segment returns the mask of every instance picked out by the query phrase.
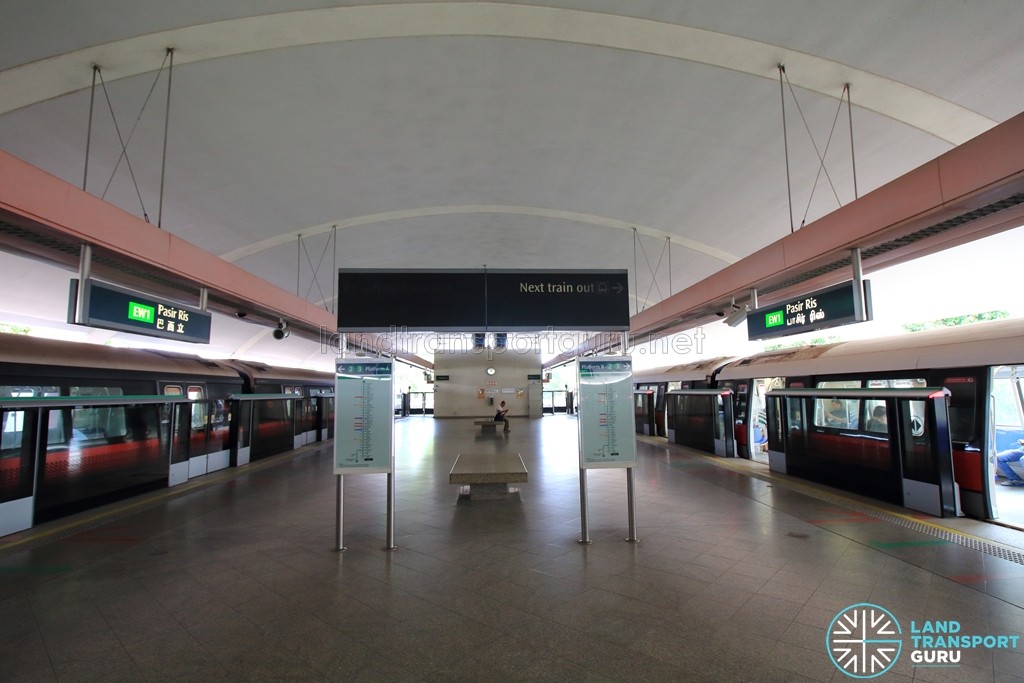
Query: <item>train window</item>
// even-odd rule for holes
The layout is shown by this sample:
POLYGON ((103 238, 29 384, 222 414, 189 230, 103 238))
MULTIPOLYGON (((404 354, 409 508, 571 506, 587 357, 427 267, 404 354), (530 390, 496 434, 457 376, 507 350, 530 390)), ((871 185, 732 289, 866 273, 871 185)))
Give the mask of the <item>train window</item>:
POLYGON ((59 396, 60 392, 59 387, 53 386, 16 386, 6 385, 0 387, 0 397, 7 398, 31 398, 49 396, 59 396))
MULTIPOLYGON (((841 429, 857 429, 859 422, 859 414, 861 401, 857 399, 819 398, 814 400, 814 426, 827 427, 841 429)), ((837 380, 835 381, 822 381, 817 384, 817 388, 860 388, 861 384, 860 380, 837 380)))
POLYGON ((73 397, 107 397, 114 396, 119 397, 124 395, 123 389, 120 387, 86 386, 71 386, 69 389, 69 395, 73 397))
MULTIPOLYGON (((25 411, 9 411, 3 413, 2 426, 2 444, 0 444, 0 450, 5 453, 0 453, 0 457, 7 457, 7 451, 16 451, 20 450, 22 443, 22 433, 24 428, 25 416, 25 411)), ((17 455, 20 453, 12 453, 12 455, 17 455)))
POLYGON ((168 385, 163 388, 163 395, 167 396, 178 397, 185 395, 181 387, 176 385, 168 385))
POLYGON ((866 420, 866 430, 870 432, 881 433, 887 433, 888 429, 887 422, 887 408, 884 400, 865 400, 866 420))
POLYGON ((973 376, 943 377, 942 385, 950 391, 948 402, 948 413, 951 441, 968 442, 974 439, 975 429, 976 382, 973 376))
POLYGON ((204 429, 207 422, 207 406, 203 400, 205 391, 202 386, 190 385, 187 389, 187 397, 193 401, 191 415, 191 428, 195 431, 200 431, 204 429))

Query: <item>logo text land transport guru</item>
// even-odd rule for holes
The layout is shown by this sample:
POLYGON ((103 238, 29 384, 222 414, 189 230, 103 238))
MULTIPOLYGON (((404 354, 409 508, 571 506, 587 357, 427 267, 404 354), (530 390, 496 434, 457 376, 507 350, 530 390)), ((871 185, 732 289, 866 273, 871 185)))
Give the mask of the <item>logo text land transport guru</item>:
MULTIPOLYGON (((868 603, 859 603, 840 611, 830 624, 826 643, 831 661, 841 671, 852 678, 874 678, 890 670, 895 664, 902 650, 903 642, 902 630, 896 618, 885 608, 868 603)), ((920 622, 911 620, 908 634, 911 647, 909 656, 914 667, 959 667, 963 649, 1016 649, 1020 643, 1020 634, 964 634, 962 624, 956 620, 927 620, 920 622)))

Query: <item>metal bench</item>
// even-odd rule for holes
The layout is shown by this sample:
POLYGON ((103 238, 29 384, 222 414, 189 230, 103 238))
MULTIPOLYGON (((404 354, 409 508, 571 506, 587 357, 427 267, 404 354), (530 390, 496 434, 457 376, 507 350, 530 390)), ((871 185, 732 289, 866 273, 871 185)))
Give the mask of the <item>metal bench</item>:
POLYGON ((514 494, 518 494, 518 489, 508 487, 510 483, 526 483, 528 479, 528 472, 519 453, 490 454, 460 453, 449 474, 449 483, 461 485, 460 498, 465 497, 471 500, 491 500, 504 499, 514 494))

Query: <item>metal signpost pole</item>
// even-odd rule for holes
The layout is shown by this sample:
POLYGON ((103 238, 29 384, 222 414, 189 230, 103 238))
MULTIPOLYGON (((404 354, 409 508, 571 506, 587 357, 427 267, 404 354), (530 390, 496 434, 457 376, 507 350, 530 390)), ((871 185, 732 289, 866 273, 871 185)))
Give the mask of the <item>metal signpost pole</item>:
POLYGON ((626 467, 627 483, 628 530, 629 534, 626 541, 631 542, 638 542, 639 538, 637 537, 636 526, 635 482, 634 473, 634 468, 626 467))
POLYGON ((578 542, 581 544, 590 544, 591 540, 589 534, 588 509, 587 486, 587 469, 580 467, 580 494, 581 516, 581 537, 578 542))
POLYGON ((343 499, 344 475, 336 475, 336 545, 335 550, 343 553, 346 549, 343 544, 343 499))
POLYGON ((387 474, 387 510, 386 533, 386 545, 384 550, 395 550, 396 548, 394 541, 394 511, 395 503, 394 498, 395 488, 393 471, 387 474))

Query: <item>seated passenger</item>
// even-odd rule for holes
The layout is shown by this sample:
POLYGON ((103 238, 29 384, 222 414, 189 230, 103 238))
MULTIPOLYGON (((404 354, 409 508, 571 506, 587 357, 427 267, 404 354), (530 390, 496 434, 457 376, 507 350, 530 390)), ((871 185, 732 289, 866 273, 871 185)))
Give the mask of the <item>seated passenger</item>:
POLYGON ((849 423, 844 405, 838 399, 832 399, 825 411, 826 426, 839 427, 847 427, 849 423))
POLYGON ((1024 439, 1018 439, 1019 446, 1017 448, 1005 450, 998 453, 996 457, 998 474, 1007 480, 1001 483, 1005 486, 1024 486, 1024 480, 1009 465, 1009 463, 1019 462, 1024 455, 1024 439))
POLYGON ((873 410, 872 417, 868 420, 866 425, 867 431, 876 432, 887 432, 887 415, 885 405, 876 405, 873 410))

